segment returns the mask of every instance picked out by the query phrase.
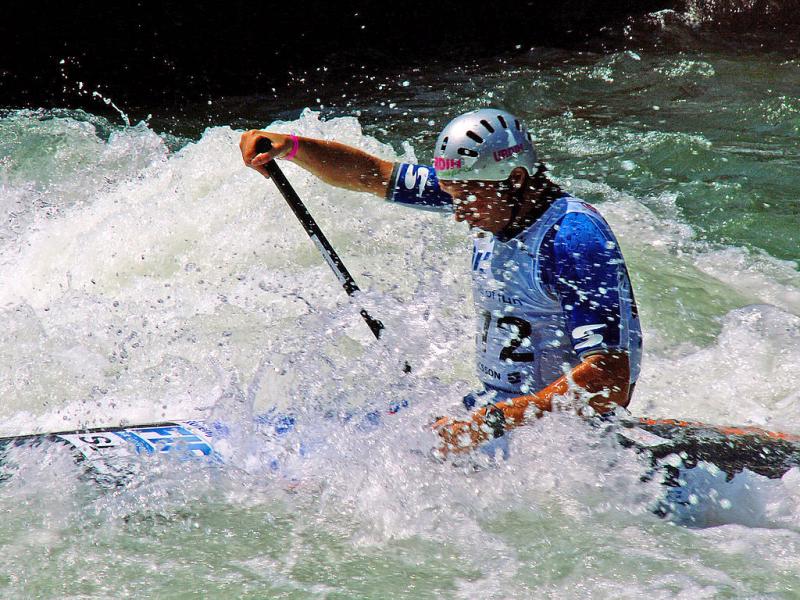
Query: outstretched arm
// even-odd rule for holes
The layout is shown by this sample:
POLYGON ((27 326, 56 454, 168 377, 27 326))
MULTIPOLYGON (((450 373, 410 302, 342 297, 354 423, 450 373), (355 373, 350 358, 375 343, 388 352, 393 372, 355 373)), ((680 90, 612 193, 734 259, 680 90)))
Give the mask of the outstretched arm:
POLYGON ((608 412, 616 406, 627 406, 629 399, 629 383, 630 367, 627 353, 623 351, 611 351, 607 353, 588 355, 565 376, 561 377, 535 394, 517 397, 475 410, 469 421, 452 421, 448 418, 439 419, 434 425, 443 441, 442 454, 467 452, 494 436, 500 422, 504 430, 516 427, 539 417, 543 411, 552 411, 554 397, 574 394, 576 385, 589 395, 588 404, 598 413, 608 412), (503 414, 491 414, 497 410, 503 414))
MULTIPOLYGON (((376 157, 356 148, 338 142, 297 136, 297 148, 292 160, 297 164, 330 185, 356 191, 365 191, 385 198, 394 163, 376 157)), ((275 158, 282 158, 293 151, 295 143, 293 136, 257 130, 250 130, 241 135, 240 148, 244 163, 268 178, 264 165, 275 158), (261 138, 268 138, 272 144, 270 152, 258 153, 255 146, 261 138)))

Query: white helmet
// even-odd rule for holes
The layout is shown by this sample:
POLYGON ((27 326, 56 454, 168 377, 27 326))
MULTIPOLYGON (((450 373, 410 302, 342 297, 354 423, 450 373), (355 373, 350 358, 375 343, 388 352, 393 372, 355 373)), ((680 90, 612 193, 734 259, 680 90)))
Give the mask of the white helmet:
POLYGON ((502 181, 507 179, 513 169, 519 166, 524 167, 530 175, 536 172, 537 155, 530 134, 518 118, 500 109, 484 108, 466 113, 453 119, 440 134, 437 140, 434 155, 434 167, 439 180, 469 180, 502 181))

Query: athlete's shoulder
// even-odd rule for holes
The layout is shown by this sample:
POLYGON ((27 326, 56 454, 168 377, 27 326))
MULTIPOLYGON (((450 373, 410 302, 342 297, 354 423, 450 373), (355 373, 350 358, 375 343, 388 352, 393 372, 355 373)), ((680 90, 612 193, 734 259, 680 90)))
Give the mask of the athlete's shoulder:
POLYGON ((594 206, 588 202, 582 199, 568 195, 559 198, 559 202, 563 202, 564 206, 564 215, 572 215, 572 219, 579 222, 586 219, 591 220, 608 228, 607 223, 599 210, 594 206), (583 219, 577 215, 581 215, 585 218, 583 219))
POLYGON ((524 239, 529 248, 537 248, 543 244, 547 247, 552 247, 553 241, 557 238, 562 241, 594 232, 610 232, 607 224, 595 207, 580 199, 566 194, 554 200, 542 216, 531 226, 525 232, 524 239))
POLYGON ((570 196, 564 196, 558 200, 562 205, 557 218, 553 224, 554 236, 558 242, 571 244, 601 240, 604 242, 608 240, 615 241, 613 233, 608 223, 597 208, 584 200, 570 196))

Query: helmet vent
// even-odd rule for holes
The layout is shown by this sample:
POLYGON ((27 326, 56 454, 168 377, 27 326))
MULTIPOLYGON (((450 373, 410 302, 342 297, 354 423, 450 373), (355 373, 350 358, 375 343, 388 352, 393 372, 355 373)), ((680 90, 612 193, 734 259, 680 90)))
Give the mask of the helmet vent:
POLYGON ((515 125, 517 130, 520 131, 521 131, 521 126, 519 120, 515 119, 515 125))
POLYGON ((466 132, 467 137, 468 137, 474 141, 479 144, 484 142, 482 141, 484 141, 482 137, 470 130, 466 132))
POLYGON ((479 153, 475 150, 461 147, 457 151, 459 155, 473 157, 478 157, 479 153))
POLYGON ((442 143, 440 147, 441 151, 445 151, 449 138, 450 137, 445 137, 442 142, 442 143))
POLYGON ((498 120, 503 128, 507 129, 509 127, 508 126, 503 116, 498 114, 497 116, 498 120))
POLYGON ((528 140, 532 143, 533 142, 532 138, 532 134, 529 132, 527 132, 527 136, 528 140))
POLYGON ((487 130, 490 134, 494 132, 495 131, 494 129, 488 121, 484 119, 479 122, 487 129, 487 130))

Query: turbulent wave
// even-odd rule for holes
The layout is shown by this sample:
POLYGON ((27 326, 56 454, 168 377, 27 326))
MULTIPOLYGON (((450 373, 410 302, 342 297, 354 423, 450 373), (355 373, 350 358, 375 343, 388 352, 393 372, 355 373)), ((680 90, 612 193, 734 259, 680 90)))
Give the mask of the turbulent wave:
POLYGON ((627 34, 642 43, 666 43, 689 49, 721 45, 730 46, 737 43, 756 48, 796 48, 800 40, 800 4, 795 0, 685 0, 676 6, 662 9, 642 17, 632 17, 626 29, 627 34))

